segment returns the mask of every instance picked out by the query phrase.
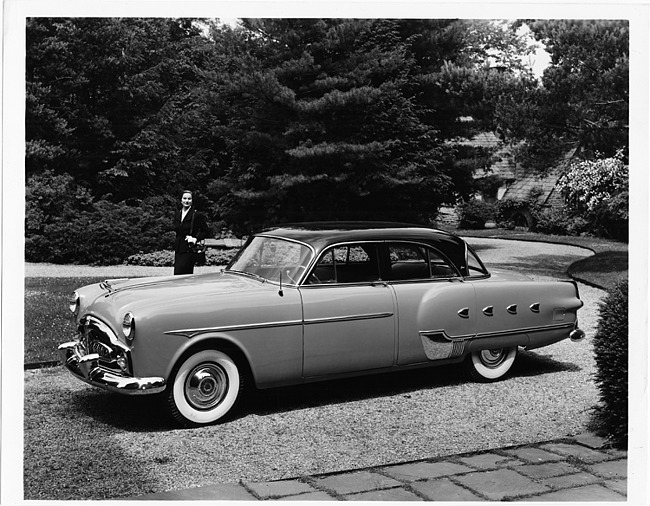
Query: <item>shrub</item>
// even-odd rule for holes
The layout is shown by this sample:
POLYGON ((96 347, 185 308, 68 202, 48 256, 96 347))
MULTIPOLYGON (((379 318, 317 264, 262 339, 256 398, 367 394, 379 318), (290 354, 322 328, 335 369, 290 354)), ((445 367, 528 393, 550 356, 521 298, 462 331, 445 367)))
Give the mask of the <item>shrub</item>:
POLYGON ((172 245, 174 234, 171 230, 171 219, 161 215, 154 207, 143 203, 138 206, 131 206, 124 204, 114 204, 107 201, 99 201, 93 205, 91 210, 85 210, 63 217, 52 218, 45 223, 39 232, 26 236, 26 257, 27 261, 63 263, 101 264, 108 265, 121 263, 131 254, 155 250, 172 245))
POLYGON ((495 209, 495 218, 498 226, 502 228, 512 229, 519 225, 534 230, 536 225, 536 219, 542 208, 538 201, 543 189, 536 187, 530 189, 527 198, 522 200, 516 199, 505 199, 497 202, 495 209))
POLYGON ((572 216, 565 207, 558 208, 550 207, 542 210, 535 215, 535 231, 541 233, 555 235, 582 235, 588 233, 591 227, 587 220, 578 216, 572 216))
POLYGON ((88 190, 74 183, 73 177, 45 172, 29 178, 26 185, 25 256, 27 261, 39 262, 97 264, 107 265, 121 263, 130 255, 140 252, 149 252, 171 247, 174 239, 171 220, 172 212, 159 197, 154 197, 130 204, 125 202, 113 203, 107 200, 94 200, 88 190))
POLYGON ((567 213, 564 208, 544 208, 536 217, 535 230, 540 233, 556 235, 567 235, 568 231, 567 223, 568 219, 567 213))
POLYGON ((174 251, 170 250, 164 250, 160 251, 156 251, 148 253, 140 253, 129 256, 124 263, 128 265, 164 267, 171 267, 174 263, 174 251))
POLYGON ((206 252, 206 265, 214 265, 216 266, 229 264, 239 250, 235 248, 231 249, 208 249, 206 252))
POLYGON ((482 200, 473 199, 459 205, 456 210, 459 218, 459 227, 463 229, 482 229, 487 221, 493 219, 494 215, 494 206, 482 200))
POLYGON ((595 378, 600 394, 602 405, 598 407, 596 412, 597 432, 601 435, 607 437, 616 447, 626 447, 628 430, 628 282, 626 280, 618 282, 601 304, 597 331, 594 337, 594 349, 597 369, 595 378))

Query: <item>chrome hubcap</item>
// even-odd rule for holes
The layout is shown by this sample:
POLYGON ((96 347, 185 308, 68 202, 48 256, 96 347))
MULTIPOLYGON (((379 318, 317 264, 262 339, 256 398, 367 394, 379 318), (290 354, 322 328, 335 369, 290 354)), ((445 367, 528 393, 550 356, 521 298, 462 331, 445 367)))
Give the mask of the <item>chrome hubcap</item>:
POLYGON ((223 368, 215 364, 201 364, 192 370, 185 381, 185 396, 189 404, 194 408, 200 410, 206 410, 211 409, 218 405, 226 395, 228 388, 228 378, 223 368))
POLYGON ((480 353, 480 360, 482 364, 489 368, 495 368, 502 364, 505 360, 507 354, 505 349, 494 349, 492 350, 482 350, 480 353))

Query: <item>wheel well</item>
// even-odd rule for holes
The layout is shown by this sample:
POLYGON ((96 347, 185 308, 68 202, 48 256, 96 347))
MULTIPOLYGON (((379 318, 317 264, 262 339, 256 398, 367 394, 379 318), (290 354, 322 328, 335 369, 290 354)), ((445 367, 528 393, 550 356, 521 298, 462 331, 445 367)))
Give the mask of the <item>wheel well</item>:
POLYGON ((212 350, 221 351, 228 354, 235 362, 244 377, 244 381, 246 385, 254 385, 255 382, 250 365, 243 351, 235 344, 225 339, 215 338, 209 338, 201 341, 185 349, 175 361, 171 371, 170 377, 174 375, 184 360, 196 353, 205 350, 212 350))

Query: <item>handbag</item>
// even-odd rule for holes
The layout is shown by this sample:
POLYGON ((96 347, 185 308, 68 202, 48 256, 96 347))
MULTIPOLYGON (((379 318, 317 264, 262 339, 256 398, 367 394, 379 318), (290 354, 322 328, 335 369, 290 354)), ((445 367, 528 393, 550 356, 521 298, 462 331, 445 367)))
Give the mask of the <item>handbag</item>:
MULTIPOLYGON (((188 243, 189 248, 198 260, 205 259, 205 253, 206 249, 205 244, 205 240, 203 239, 194 243, 188 243)), ((193 231, 194 219, 196 212, 194 209, 191 220, 190 236, 193 236, 193 231)))

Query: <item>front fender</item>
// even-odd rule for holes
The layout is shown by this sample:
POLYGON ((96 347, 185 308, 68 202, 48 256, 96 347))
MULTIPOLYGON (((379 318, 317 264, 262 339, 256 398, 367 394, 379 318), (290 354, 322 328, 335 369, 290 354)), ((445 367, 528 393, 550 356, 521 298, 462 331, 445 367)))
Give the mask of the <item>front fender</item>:
MULTIPOLYGON (((169 381, 175 367, 186 357, 200 350, 207 349, 216 349, 224 351, 227 349, 235 349, 247 363, 247 365, 250 369, 251 358, 245 347, 237 340, 228 334, 222 333, 207 333, 196 337, 190 338, 177 349, 171 357, 163 376, 169 381)), ((254 380, 255 374, 251 367, 254 380)))
POLYGON ((257 388, 266 388, 300 382, 303 376, 302 343, 302 321, 286 322, 281 325, 269 325, 248 329, 228 332, 218 331, 210 331, 189 337, 174 352, 166 366, 165 377, 168 381, 175 367, 183 357, 195 350, 208 348, 213 349, 229 348, 234 349, 247 364, 257 388))

